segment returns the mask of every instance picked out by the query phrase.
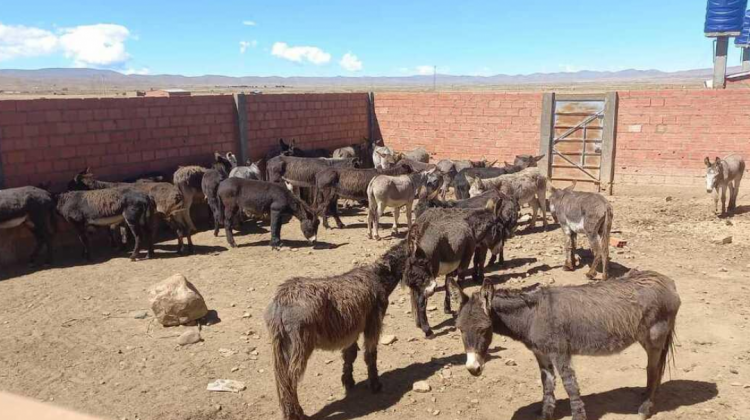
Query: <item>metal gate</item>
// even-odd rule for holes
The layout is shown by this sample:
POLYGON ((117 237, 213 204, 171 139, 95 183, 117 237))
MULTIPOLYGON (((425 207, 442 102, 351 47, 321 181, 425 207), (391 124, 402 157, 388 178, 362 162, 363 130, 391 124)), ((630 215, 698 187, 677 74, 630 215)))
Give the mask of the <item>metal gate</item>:
POLYGON ((547 156, 546 165, 542 165, 548 178, 556 185, 568 185, 574 181, 582 187, 576 189, 612 192, 614 170, 615 132, 617 97, 616 93, 579 95, 546 93, 543 103, 540 152, 547 156))

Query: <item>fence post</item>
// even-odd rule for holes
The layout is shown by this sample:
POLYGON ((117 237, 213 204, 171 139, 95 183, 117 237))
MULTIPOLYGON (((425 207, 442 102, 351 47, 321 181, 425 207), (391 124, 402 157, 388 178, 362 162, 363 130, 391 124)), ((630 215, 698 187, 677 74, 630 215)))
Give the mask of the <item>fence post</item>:
POLYGON ((616 129, 618 109, 618 96, 617 92, 608 92, 606 95, 604 113, 604 129, 602 137, 602 142, 600 175, 601 185, 607 191, 609 195, 613 195, 613 189, 615 170, 616 142, 616 129))
POLYGON ((374 118, 375 120, 374 96, 374 92, 369 92, 367 101, 368 111, 368 138, 370 142, 374 141, 375 129, 374 118))
POLYGON ((542 174, 549 179, 551 174, 551 168, 554 158, 552 155, 552 146, 554 118, 554 111, 555 93, 545 93, 543 96, 540 127, 540 147, 539 152, 547 157, 544 159, 545 164, 541 166, 542 174))
POLYGON ((247 116, 246 95, 243 93, 233 94, 235 106, 235 110, 237 114, 238 133, 239 133, 238 139, 239 145, 238 151, 240 158, 238 164, 240 165, 244 165, 249 157, 248 150, 248 131, 247 116))

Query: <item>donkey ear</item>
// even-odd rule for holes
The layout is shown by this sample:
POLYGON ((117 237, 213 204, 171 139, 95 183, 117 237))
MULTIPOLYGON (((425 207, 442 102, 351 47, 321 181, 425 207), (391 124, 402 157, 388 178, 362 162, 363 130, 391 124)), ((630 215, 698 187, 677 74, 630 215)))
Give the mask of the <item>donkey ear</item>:
POLYGON ((709 157, 705 157, 704 162, 704 164, 708 167, 712 166, 711 165, 711 163, 709 157))
POLYGON ((495 207, 495 203, 494 199, 489 199, 491 200, 488 200, 485 206, 485 209, 492 211, 494 211, 495 207))
POLYGON ((491 311, 492 302, 495 292, 493 284, 487 280, 485 280, 482 285, 480 291, 480 296, 482 300, 482 306, 486 314, 489 315, 491 311))
POLYGON ((459 303, 459 310, 464 306, 466 302, 468 302, 469 298, 459 285, 457 283, 454 278, 449 278, 446 287, 450 294, 451 298, 457 300, 459 303))
POLYGON ((493 167, 497 164, 498 160, 496 160, 494 161, 488 165, 486 166, 489 167, 493 167))
POLYGON ((540 155, 532 158, 537 162, 538 162, 544 158, 546 156, 544 155, 540 155))
POLYGON ((575 182, 574 180, 571 185, 563 189, 566 191, 573 191, 575 188, 577 184, 576 180, 575 182))
POLYGON ((721 161, 719 157, 717 157, 719 156, 715 157, 715 163, 717 166, 720 162, 721 161))

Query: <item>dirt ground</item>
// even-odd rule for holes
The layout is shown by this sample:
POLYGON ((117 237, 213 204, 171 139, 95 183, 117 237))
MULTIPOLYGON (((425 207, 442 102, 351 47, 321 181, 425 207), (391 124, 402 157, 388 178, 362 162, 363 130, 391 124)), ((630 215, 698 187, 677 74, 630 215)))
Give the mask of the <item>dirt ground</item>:
MULTIPOLYGON (((295 220, 281 230, 289 250, 273 251, 266 245, 270 235, 265 227, 250 227, 238 238, 241 248, 228 251, 223 234, 216 239, 207 231, 194 236, 198 254, 188 257, 174 257, 174 241, 159 243, 157 259, 132 263, 122 254, 112 254, 105 246, 95 250, 95 263, 81 264, 76 246, 64 249, 56 267, 37 271, 15 268, 0 283, 0 389, 112 419, 220 419, 280 419, 271 364, 271 351, 261 316, 276 286, 290 276, 320 276, 347 271, 352 265, 375 260, 396 238, 377 242, 366 240, 363 210, 344 217, 349 229, 321 231, 315 250, 304 242, 295 220), (185 327, 163 328, 151 317, 136 320, 134 313, 148 309, 147 287, 175 273, 183 273, 200 290, 221 321, 202 328, 203 343, 179 347, 176 340, 185 327), (219 378, 244 381, 248 388, 239 394, 206 392, 207 383, 219 378)), ((616 274, 631 268, 654 269, 675 279, 683 303, 678 317, 676 365, 667 376, 657 398, 655 419, 747 419, 750 412, 750 308, 749 297, 750 205, 741 206, 736 216, 722 220, 713 215, 710 197, 697 191, 663 189, 648 192, 632 189, 611 197, 615 211, 614 236, 627 240, 627 247, 611 251, 616 274), (716 245, 712 240, 723 235, 732 235, 732 244, 716 245)), ((340 382, 341 360, 338 353, 315 352, 299 390, 302 406, 313 419, 463 419, 535 419, 542 393, 537 366, 532 354, 518 343, 495 335, 491 358, 481 378, 471 377, 463 365, 466 357, 451 318, 441 312, 442 292, 430 301, 439 308, 428 313, 438 338, 426 341, 412 320, 406 291, 399 288, 392 295, 384 333, 397 335, 397 342, 379 349, 379 366, 384 387, 382 394, 371 395, 363 382, 346 398, 340 382), (412 383, 426 379, 433 391, 414 394, 412 383)), ((604 358, 578 357, 574 362, 590 420, 635 419, 646 378, 644 352, 637 344, 619 355, 604 358)), ((501 287, 517 287, 540 282, 555 286, 585 283, 584 270, 562 272, 562 235, 555 225, 546 230, 521 231, 506 247, 506 267, 492 266, 488 272, 501 287)), ((557 418, 570 417, 567 395, 557 379, 557 418)), ((361 354, 355 366, 355 380, 364 381, 366 374, 361 354)), ((750 194, 741 194, 739 204, 750 203, 750 194)), ((580 252, 586 262, 591 257, 587 250, 580 252)))

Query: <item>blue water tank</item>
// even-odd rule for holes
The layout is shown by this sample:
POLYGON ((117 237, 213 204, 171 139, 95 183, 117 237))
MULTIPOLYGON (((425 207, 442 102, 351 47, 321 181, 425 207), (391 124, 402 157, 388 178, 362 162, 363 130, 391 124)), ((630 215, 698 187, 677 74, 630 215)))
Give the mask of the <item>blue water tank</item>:
POLYGON ((740 35, 735 38, 735 45, 742 47, 750 47, 750 10, 747 10, 744 17, 742 29, 740 35))
POLYGON ((719 33, 734 36, 739 35, 747 6, 747 0, 708 0, 707 5, 704 32, 709 35, 719 33))

